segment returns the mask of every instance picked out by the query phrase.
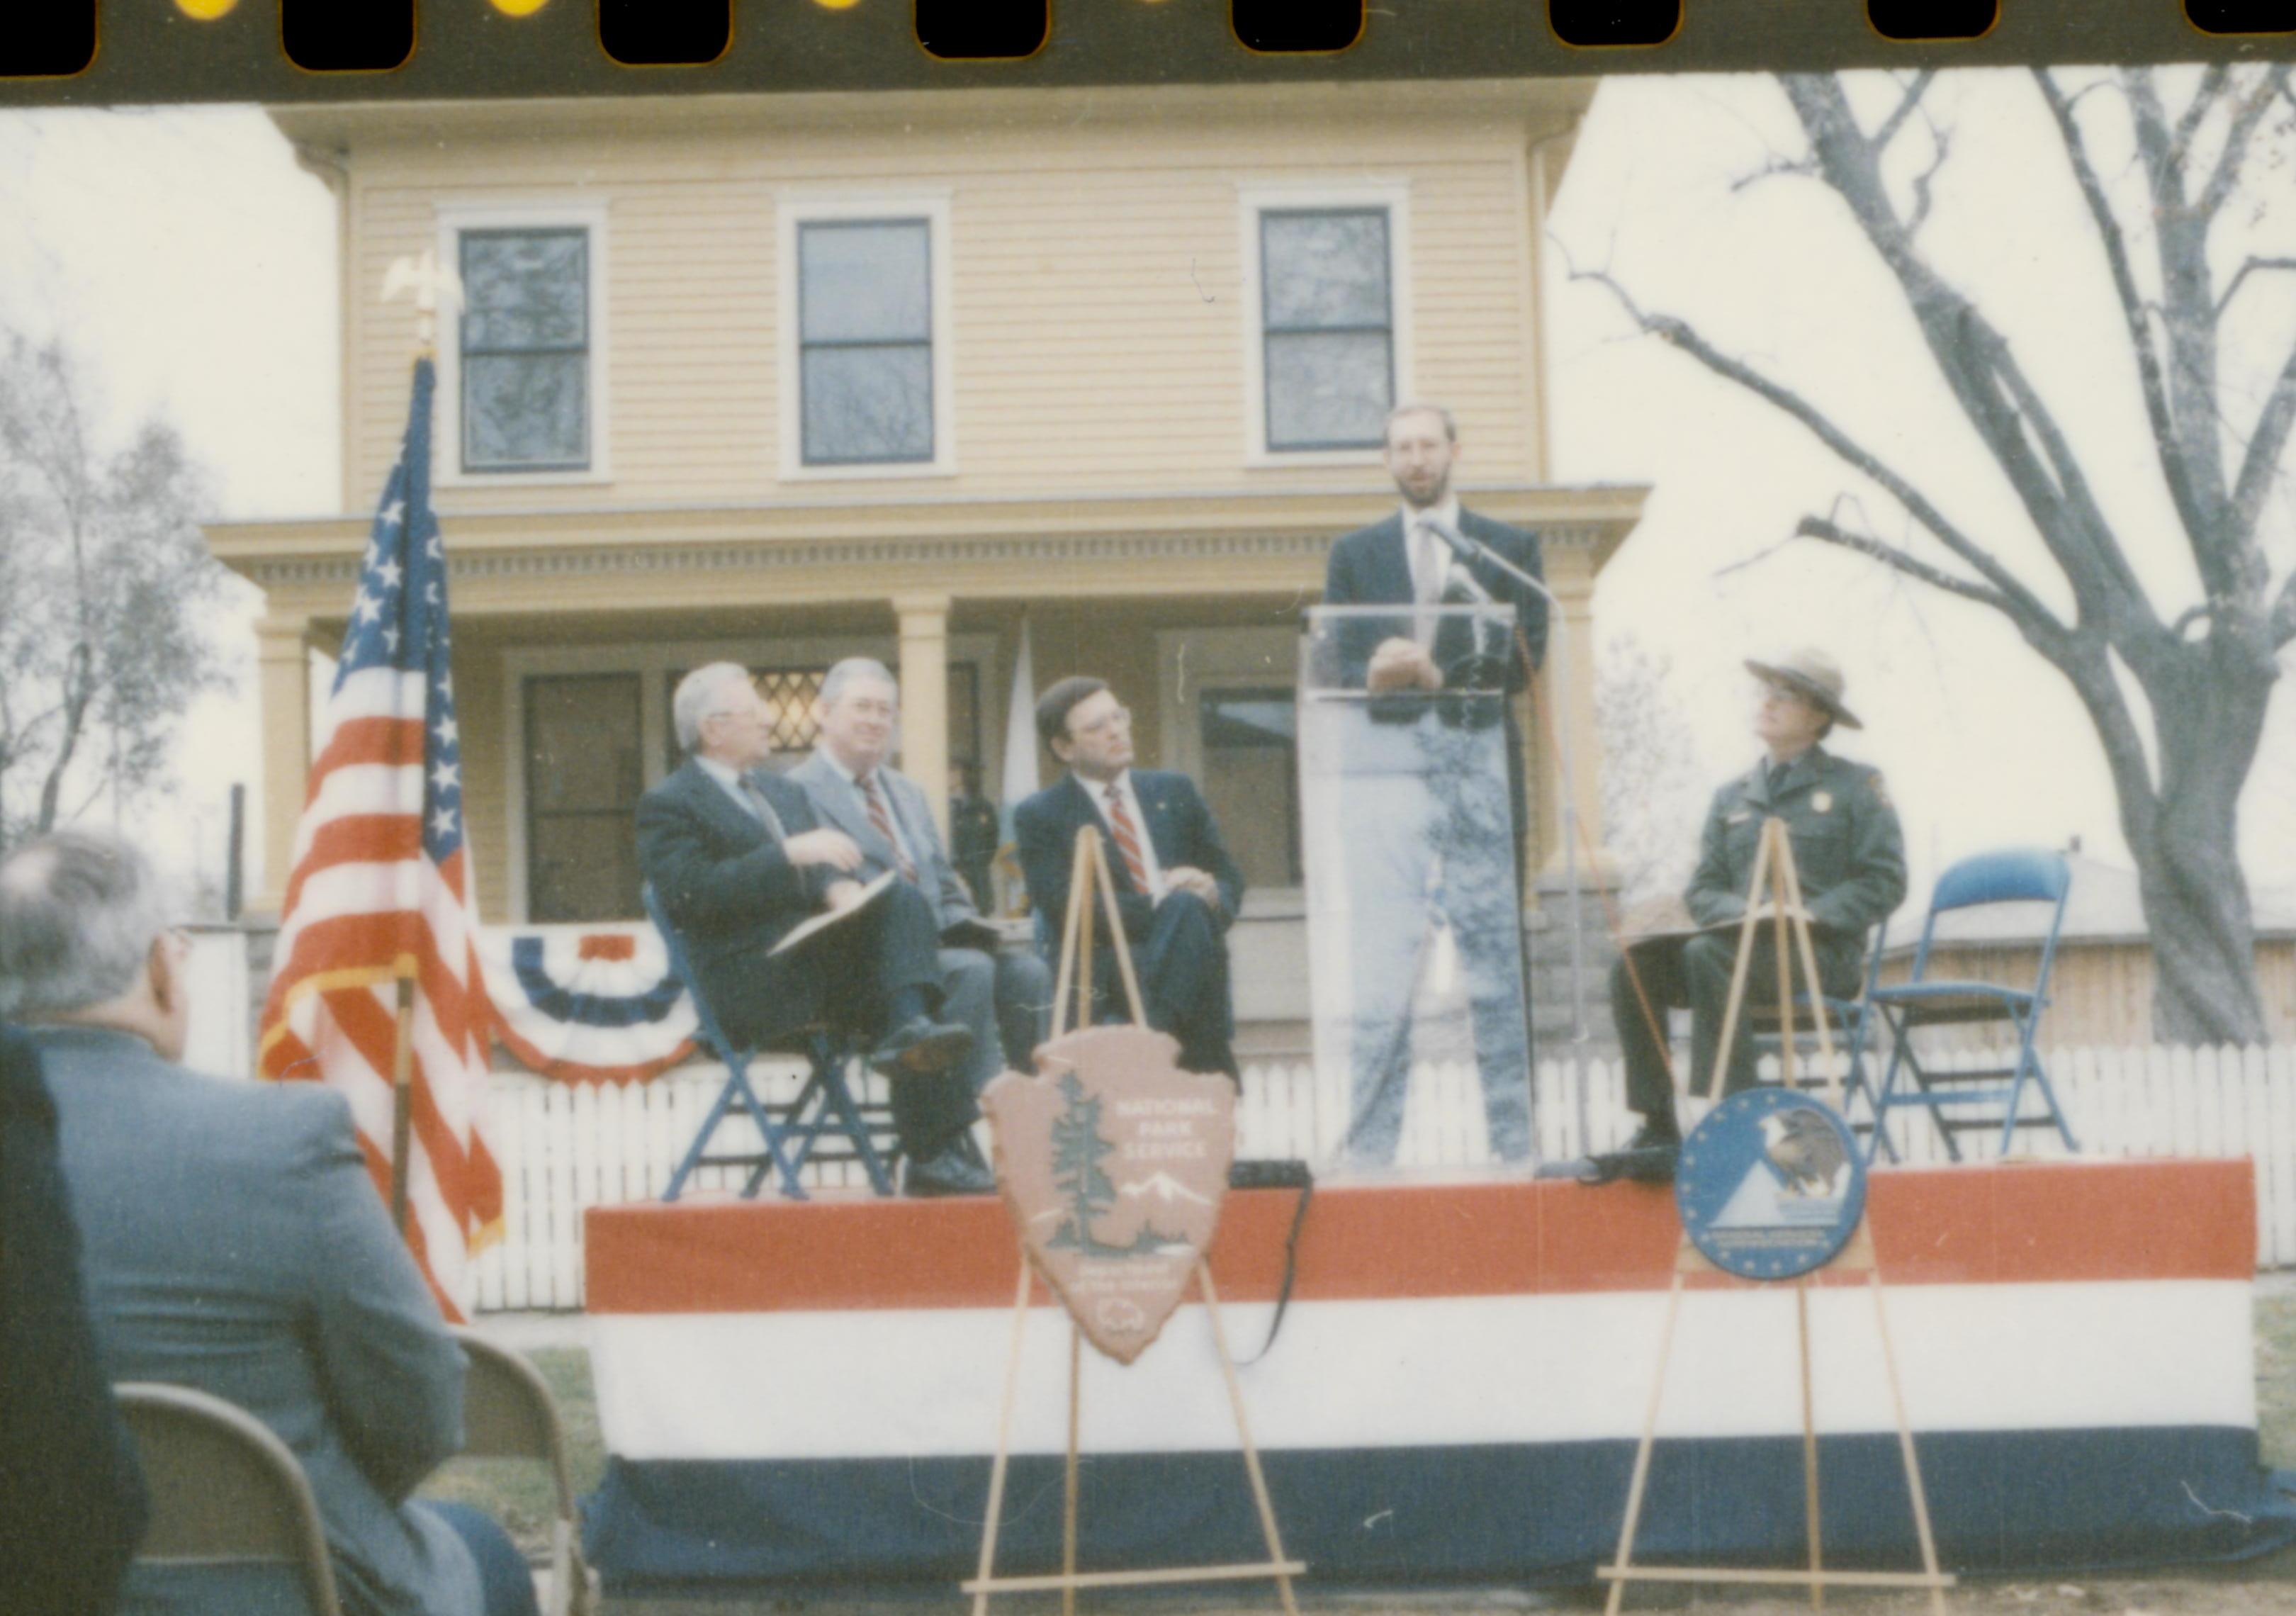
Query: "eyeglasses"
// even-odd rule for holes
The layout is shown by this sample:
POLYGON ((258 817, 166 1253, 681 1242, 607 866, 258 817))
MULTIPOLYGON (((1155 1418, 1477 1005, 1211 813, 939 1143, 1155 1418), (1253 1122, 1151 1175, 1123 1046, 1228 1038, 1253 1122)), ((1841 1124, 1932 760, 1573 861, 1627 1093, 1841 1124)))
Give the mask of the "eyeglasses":
POLYGON ((1129 726, 1132 716, 1128 709, 1119 706, 1111 710, 1092 723, 1077 727, 1073 732, 1078 737, 1103 735, 1129 726))

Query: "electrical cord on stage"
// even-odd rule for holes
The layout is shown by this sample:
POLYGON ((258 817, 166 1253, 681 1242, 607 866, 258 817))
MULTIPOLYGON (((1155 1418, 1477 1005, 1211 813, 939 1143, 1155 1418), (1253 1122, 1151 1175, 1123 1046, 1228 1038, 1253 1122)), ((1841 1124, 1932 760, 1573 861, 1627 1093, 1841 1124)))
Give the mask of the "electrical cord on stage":
POLYGON ((1306 1161, 1296 1159, 1233 1161, 1229 1171, 1229 1185, 1234 1189, 1297 1188, 1298 1196, 1285 1244, 1284 1268, 1267 1334, 1259 1350, 1248 1358, 1237 1360, 1237 1367, 1248 1366, 1265 1358, 1273 1346, 1286 1313, 1295 1281, 1298 1243, 1314 1191, 1313 1173, 1306 1161))

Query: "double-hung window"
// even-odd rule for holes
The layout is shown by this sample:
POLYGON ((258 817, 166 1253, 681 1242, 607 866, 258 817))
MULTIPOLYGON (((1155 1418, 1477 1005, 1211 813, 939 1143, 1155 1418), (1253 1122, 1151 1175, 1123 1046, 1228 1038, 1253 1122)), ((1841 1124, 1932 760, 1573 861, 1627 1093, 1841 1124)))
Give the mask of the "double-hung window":
POLYGON ((460 234, 460 271, 464 294, 460 357, 462 467, 467 472, 586 470, 590 463, 591 415, 588 383, 590 349, 588 232, 577 228, 523 230, 472 230, 460 234))
POLYGON ((1246 196, 1246 223, 1251 322, 1252 455, 1256 459, 1327 453, 1352 456, 1381 447, 1385 416, 1402 395, 1408 373, 1402 187, 1384 186, 1353 192, 1277 192, 1246 196))
POLYGON ((439 258, 460 280, 460 316, 442 323, 439 472, 447 481, 531 480, 601 481, 606 477, 603 276, 605 209, 595 203, 445 204, 439 209, 439 258))
POLYGON ((783 473, 791 476, 930 473, 951 472, 947 201, 932 198, 785 204, 783 217, 784 330, 783 473))

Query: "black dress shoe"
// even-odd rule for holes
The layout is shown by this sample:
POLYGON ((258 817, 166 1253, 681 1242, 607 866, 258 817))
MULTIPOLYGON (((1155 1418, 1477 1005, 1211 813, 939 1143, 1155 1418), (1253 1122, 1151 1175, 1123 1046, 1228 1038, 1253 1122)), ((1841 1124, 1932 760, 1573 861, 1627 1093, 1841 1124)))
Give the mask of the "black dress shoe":
POLYGON ((1663 1121, 1646 1117, 1637 1131, 1623 1148, 1626 1153, 1661 1152, 1678 1153, 1682 1138, 1677 1128, 1670 1120, 1663 1121))
POLYGON ((941 1072, 970 1054, 973 1043, 970 1029, 961 1025, 937 1023, 919 1014, 893 1030, 869 1054, 870 1066, 892 1079, 941 1072))
POLYGON ((928 1197, 987 1194, 996 1192, 996 1178, 985 1167, 979 1165, 961 1145, 954 1143, 929 1159, 911 1161, 905 1176, 903 1192, 906 1196, 928 1197))

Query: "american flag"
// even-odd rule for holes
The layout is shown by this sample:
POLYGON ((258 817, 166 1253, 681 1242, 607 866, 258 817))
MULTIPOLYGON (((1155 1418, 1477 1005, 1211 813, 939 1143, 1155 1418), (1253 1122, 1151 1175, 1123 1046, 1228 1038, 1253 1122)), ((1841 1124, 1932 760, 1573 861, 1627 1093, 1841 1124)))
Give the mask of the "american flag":
POLYGON ((390 1178, 398 980, 414 980, 407 1242, 447 1317, 462 1318, 469 1258, 500 1232, 502 1180, 482 1127, 489 1005, 473 941, 442 539, 428 498, 433 364, 417 359, 407 434, 372 527, 298 833, 260 1037, 259 1070, 266 1079, 324 1080, 348 1098, 370 1171, 387 1197, 390 1178))

